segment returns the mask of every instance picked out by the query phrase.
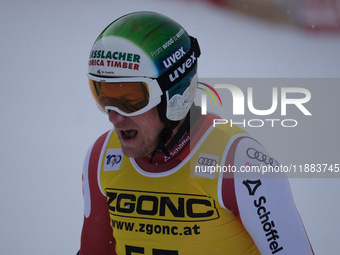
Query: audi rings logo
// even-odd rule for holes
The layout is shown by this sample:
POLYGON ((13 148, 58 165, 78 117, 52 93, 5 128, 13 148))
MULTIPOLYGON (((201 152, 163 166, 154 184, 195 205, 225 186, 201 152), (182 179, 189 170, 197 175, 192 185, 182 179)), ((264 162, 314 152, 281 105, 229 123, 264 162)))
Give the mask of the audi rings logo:
POLYGON ((253 148, 248 148, 246 152, 248 157, 252 159, 255 159, 261 162, 263 162, 269 165, 274 167, 275 166, 279 166, 278 162, 274 159, 267 155, 253 148))
POLYGON ((218 162, 217 161, 217 160, 211 158, 205 157, 201 157, 198 159, 198 163, 201 165, 210 166, 216 166, 218 162))

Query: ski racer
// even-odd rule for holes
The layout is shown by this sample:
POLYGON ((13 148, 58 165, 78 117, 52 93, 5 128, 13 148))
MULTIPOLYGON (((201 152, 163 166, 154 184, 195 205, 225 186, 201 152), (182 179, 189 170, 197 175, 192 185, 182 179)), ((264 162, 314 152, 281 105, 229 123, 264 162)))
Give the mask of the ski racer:
POLYGON ((313 252, 298 212, 295 206, 287 179, 237 175, 237 171, 204 171, 206 167, 218 166, 222 167, 233 166, 235 170, 246 165, 276 164, 275 162, 258 142, 243 130, 235 126, 223 125, 212 126, 214 114, 201 115, 201 109, 193 103, 198 84, 197 75, 197 61, 201 53, 197 40, 189 35, 182 26, 166 16, 152 12, 134 12, 119 18, 106 27, 96 40, 90 54, 88 75, 91 92, 100 110, 107 114, 114 127, 102 135, 92 144, 86 156, 83 171, 84 218, 79 255, 135 255, 139 254, 162 255, 216 254, 251 255, 259 254, 266 255, 309 255, 313 252))

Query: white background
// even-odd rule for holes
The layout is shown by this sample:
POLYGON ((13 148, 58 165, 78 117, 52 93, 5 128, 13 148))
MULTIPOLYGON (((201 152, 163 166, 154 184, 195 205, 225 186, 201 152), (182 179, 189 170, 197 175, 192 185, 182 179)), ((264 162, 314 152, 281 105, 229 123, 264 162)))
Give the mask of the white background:
MULTIPOLYGON (((223 9, 206 5, 176 1, 137 0, 111 1, 46 1, 40 0, 24 1, 2 0, 0 6, 1 50, 0 59, 1 81, 0 106, 0 164, 1 168, 0 189, 1 206, 0 213, 0 254, 24 254, 28 255, 47 254, 51 255, 74 254, 78 251, 83 217, 81 178, 82 164, 87 149, 96 138, 110 127, 107 117, 98 111, 91 97, 87 82, 87 60, 92 44, 101 31, 112 21, 123 14, 140 10, 151 10, 163 13, 175 19, 192 35, 198 38, 203 53, 199 61, 199 77, 276 77, 340 77, 340 36, 307 32, 289 27, 280 27, 243 17, 223 9)), ((340 191, 340 179, 292 179, 291 184, 296 203, 316 254, 337 254, 339 247, 338 240, 340 225, 338 217, 340 210, 338 195, 340 191)), ((256 135, 269 151, 279 152, 280 140, 291 143, 291 148, 304 146, 293 130, 289 139, 275 132, 269 137, 260 133, 256 135)), ((324 134, 322 129, 305 126, 306 131, 315 144, 324 146, 324 154, 339 152, 338 144, 333 143, 329 148, 323 138, 324 134)), ((328 142, 339 137, 338 128, 329 115, 327 132, 328 142)), ((339 163, 339 157, 335 157, 333 163, 339 163)), ((339 102, 333 105, 339 109, 339 102)))

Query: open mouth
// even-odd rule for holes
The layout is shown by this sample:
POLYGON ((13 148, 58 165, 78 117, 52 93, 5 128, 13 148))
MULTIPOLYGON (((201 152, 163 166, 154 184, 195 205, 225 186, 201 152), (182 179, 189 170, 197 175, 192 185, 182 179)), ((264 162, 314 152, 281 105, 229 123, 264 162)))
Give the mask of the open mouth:
POLYGON ((127 139, 132 139, 137 136, 138 131, 136 130, 130 129, 132 130, 121 130, 121 135, 123 138, 129 140, 127 139))

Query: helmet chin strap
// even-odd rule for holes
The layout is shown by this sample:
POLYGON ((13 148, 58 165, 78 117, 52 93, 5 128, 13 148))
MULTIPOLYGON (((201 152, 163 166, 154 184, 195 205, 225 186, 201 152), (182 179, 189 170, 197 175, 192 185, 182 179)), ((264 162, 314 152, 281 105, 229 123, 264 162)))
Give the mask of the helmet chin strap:
POLYGON ((170 155, 169 150, 175 147, 183 138, 190 130, 191 119, 195 122, 199 117, 200 115, 200 108, 196 106, 193 104, 183 123, 182 123, 177 132, 174 136, 173 134, 173 130, 177 127, 180 122, 181 121, 171 121, 169 120, 163 121, 166 125, 164 129, 160 132, 157 146, 153 152, 150 158, 150 163, 153 161, 154 157, 157 152, 161 152, 165 154, 165 155, 169 157, 170 155))
POLYGON ((154 157, 157 152, 161 152, 165 154, 165 155, 169 157, 170 156, 169 149, 171 149, 171 148, 167 146, 174 140, 172 139, 173 131, 179 123, 179 121, 171 121, 170 123, 166 123, 166 125, 164 129, 160 132, 157 146, 153 152, 150 158, 150 163, 152 162, 154 157), (167 145, 167 143, 170 139, 170 141, 167 145))

